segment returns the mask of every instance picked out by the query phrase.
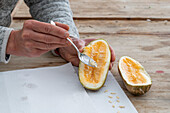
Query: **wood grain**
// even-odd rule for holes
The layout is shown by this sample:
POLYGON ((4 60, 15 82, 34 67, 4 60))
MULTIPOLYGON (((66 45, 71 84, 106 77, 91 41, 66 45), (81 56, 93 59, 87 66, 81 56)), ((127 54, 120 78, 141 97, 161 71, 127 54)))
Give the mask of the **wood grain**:
POLYGON ((16 13, 17 13, 20 8, 20 7, 23 3, 23 1, 22 0, 18 0, 18 1, 15 8, 13 10, 11 14, 12 19, 16 13))
MULTIPOLYGON (((76 24, 78 28, 82 39, 93 38, 102 38, 106 40, 114 49, 116 54, 116 59, 115 64, 111 71, 116 79, 119 83, 122 88, 135 106, 139 113, 168 113, 170 110, 169 106, 170 102, 170 69, 169 71, 170 65, 170 38, 169 31, 170 27, 168 21, 165 25, 164 21, 146 22, 148 21, 129 21, 121 20, 123 21, 113 20, 75 20, 76 24), (125 55, 129 56, 137 60, 144 66, 146 70, 150 75, 152 79, 153 84, 149 92, 142 96, 137 97, 130 94, 126 89, 118 72, 117 67, 118 61, 120 57, 125 55), (163 71, 163 73, 157 73, 157 71, 163 71)), ((41 67, 54 66, 61 65, 66 63, 66 61, 59 57, 54 57, 50 52, 38 58, 29 58, 13 56, 8 65, 0 64, 0 71, 5 71, 10 70, 32 68, 41 67)), ((22 25, 25 20, 14 20, 10 27, 18 29, 22 27, 22 25)))
POLYGON ((55 66, 62 65, 66 63, 66 61, 60 57, 53 56, 51 52, 49 52, 45 54, 40 57, 30 58, 26 57, 12 56, 10 62, 7 64, 0 63, 0 72, 3 71, 17 70, 20 69, 29 69, 33 68, 42 67, 55 66))
MULTIPOLYGON (((170 26, 170 22, 164 21, 150 21, 152 22, 144 21, 136 21, 118 20, 82 20, 75 20, 75 23, 78 29, 80 34, 116 34, 124 34, 129 35, 127 34, 134 35, 160 35, 158 36, 165 35, 170 35, 170 30, 169 32, 170 26), (161 27, 161 31, 160 29, 161 27)), ((21 29, 23 25, 23 24, 26 19, 21 19, 23 20, 13 20, 13 22, 11 25, 11 27, 17 29, 21 29)))
MULTIPOLYGON (((88 0, 70 0, 71 7, 73 11, 74 15, 74 19, 134 19, 145 20, 148 18, 155 20, 170 20, 170 1, 168 0, 144 0, 140 1, 136 0, 92 0, 94 1, 88 0)), ((23 3, 24 4, 20 5, 19 9, 15 15, 14 14, 14 18, 31 18, 31 15, 29 14, 29 10, 27 6, 23 3)))

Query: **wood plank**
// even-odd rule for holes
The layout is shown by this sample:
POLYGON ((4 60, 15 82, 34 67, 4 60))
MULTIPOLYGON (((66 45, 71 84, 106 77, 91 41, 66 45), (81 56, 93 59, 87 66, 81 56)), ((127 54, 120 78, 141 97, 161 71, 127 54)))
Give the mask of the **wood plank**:
MULTIPOLYGON (((170 22, 162 21, 150 21, 152 22, 144 21, 136 21, 118 20, 82 20, 75 20, 75 23, 78 29, 81 34, 117 34, 124 34, 145 35, 160 35, 158 36, 165 35, 170 35, 169 28, 170 30, 170 22)), ((13 20, 11 27, 17 29, 21 29, 23 24, 25 20, 25 19, 23 20, 13 20)))
POLYGON ((92 0, 94 1, 89 0, 83 1, 85 0, 72 0, 71 2, 71 6, 73 10, 73 12, 76 18, 88 18, 86 17, 95 18, 135 18, 170 18, 170 16, 169 12, 170 6, 168 5, 170 2, 167 0, 159 1, 161 0, 144 0, 140 1, 136 0, 108 0, 110 1, 104 0, 92 0))
POLYGON ((168 100, 132 100, 132 102, 135 106, 139 113, 169 113, 170 109, 169 110, 170 101, 168 100))
POLYGON ((13 10, 11 14, 12 19, 16 13, 17 13, 20 8, 20 5, 24 4, 23 3, 23 1, 22 0, 18 0, 18 1, 15 8, 13 10))
POLYGON ((170 30, 170 22, 164 21, 137 21, 115 20, 96 20, 75 20, 75 22, 78 28, 80 33, 96 34, 100 33, 101 34, 131 34, 151 35, 170 35, 169 28, 170 30))
MULTIPOLYGON (((169 71, 170 65, 170 36, 168 32, 170 23, 168 21, 166 24, 162 21, 157 22, 137 21, 120 21, 114 20, 116 21, 106 20, 108 21, 100 20, 75 20, 76 24, 78 28, 82 39, 93 38, 102 38, 106 40, 114 48, 116 55, 116 59, 115 64, 111 71, 118 82, 139 112, 140 113, 168 113, 170 110, 169 106, 170 102, 170 69, 169 71), (150 75, 152 79, 153 84, 149 92, 142 96, 134 96, 129 93, 124 86, 117 69, 117 66, 119 58, 125 55, 130 56, 139 61, 144 66, 146 70, 150 75), (163 71, 163 73, 159 73, 156 71, 163 71)), ((5 71, 10 70, 30 68, 43 67, 61 65, 67 62, 59 57, 55 57, 50 53, 48 53, 38 58, 30 58, 13 56, 9 64, 3 65, 5 64, 0 64, 0 71, 5 71)), ((18 29, 22 27, 24 20, 14 20, 10 27, 18 29)))
POLYGON ((53 56, 51 52, 49 52, 45 54, 40 57, 32 58, 25 57, 13 56, 12 57, 9 63, 7 64, 0 63, 0 72, 5 71, 13 70, 24 69, 29 69, 33 68, 42 67, 55 66, 62 65, 66 63, 66 61, 60 57, 53 56))
POLYGON ((18 10, 17 11, 13 17, 14 19, 17 18, 32 18, 29 12, 29 8, 28 7, 24 2, 23 0, 18 0, 22 2, 22 4, 15 7, 18 7, 20 9, 18 10))
MULTIPOLYGON (((71 7, 74 15, 74 19, 130 19, 128 18, 135 19, 145 20, 148 18, 158 20, 170 20, 170 1, 168 0, 144 0, 140 1, 136 0, 92 0, 94 1, 88 0, 70 0, 71 7)), ((18 11, 14 16, 14 18, 31 18, 28 7, 24 4, 22 5, 21 5, 18 11)))

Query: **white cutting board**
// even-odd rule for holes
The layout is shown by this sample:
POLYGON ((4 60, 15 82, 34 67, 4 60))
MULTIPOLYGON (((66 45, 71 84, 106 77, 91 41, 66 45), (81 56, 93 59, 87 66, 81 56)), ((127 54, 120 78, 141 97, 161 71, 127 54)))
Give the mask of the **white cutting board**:
POLYGON ((75 66, 76 72, 70 63, 69 63, 62 66, 31 69, 18 70, 16 71, 0 72, 0 113, 116 113, 120 110, 120 113, 137 113, 135 108, 125 94, 111 73, 109 71, 105 85, 107 85, 96 92, 92 91, 85 90, 80 83, 77 74, 76 76, 77 69, 75 66), (125 106, 125 108, 119 108, 119 106, 125 106), (114 98, 109 98, 108 96, 112 96, 114 98), (106 89, 108 92, 103 93, 106 89), (109 94, 112 92, 117 94, 109 94), (119 99, 115 98, 119 95, 119 99), (112 103, 107 102, 110 100, 112 103), (112 107, 113 104, 115 108, 112 107), (120 102, 115 101, 119 100, 120 102))
POLYGON ((70 63, 65 65, 56 67, 39 68, 35 69, 28 69, 15 71, 3 72, 0 73, 0 113, 97 113, 95 109, 91 100, 85 90, 81 85, 79 81, 71 64, 70 63))

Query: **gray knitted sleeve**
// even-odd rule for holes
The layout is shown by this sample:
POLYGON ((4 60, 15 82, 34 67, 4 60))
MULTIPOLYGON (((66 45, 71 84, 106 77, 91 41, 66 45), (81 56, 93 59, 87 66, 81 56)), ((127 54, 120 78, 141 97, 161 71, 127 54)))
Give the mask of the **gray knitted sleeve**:
POLYGON ((6 52, 6 48, 8 39, 10 34, 12 30, 11 28, 7 28, 7 27, 0 26, 0 62, 7 63, 8 63, 10 59, 10 55, 7 55, 6 52))
POLYGON ((69 30, 70 36, 77 38, 79 38, 79 34, 77 29, 73 20, 73 15, 70 7, 69 0, 25 0, 25 3, 29 6, 30 10, 30 12, 33 18, 40 21, 45 22, 50 22, 50 20, 51 20, 62 23, 69 25, 70 29, 69 30))
MULTIPOLYGON (((69 25, 70 28, 69 31, 71 37, 79 38, 79 34, 74 22, 72 12, 70 8, 69 1, 67 0, 25 0, 25 3, 29 6, 31 14, 34 19, 44 22, 50 22, 50 20, 56 21, 62 23, 69 25)), ((0 62, 8 63, 10 58, 10 55, 7 55, 6 52, 6 48, 8 39, 10 34, 13 29, 6 27, 9 27, 11 20, 10 14, 15 6, 18 0, 11 0, 5 1, 7 0, 4 0, 0 1, 0 40, 0 62)))
POLYGON ((17 2, 17 0, 11 0, 13 1, 9 0, 7 1, 5 0, 0 0, 0 62, 7 63, 8 63, 10 59, 10 55, 7 55, 6 52, 6 48, 8 40, 10 34, 13 29, 7 27, 11 26, 10 25, 11 21, 11 15, 10 15, 17 2))

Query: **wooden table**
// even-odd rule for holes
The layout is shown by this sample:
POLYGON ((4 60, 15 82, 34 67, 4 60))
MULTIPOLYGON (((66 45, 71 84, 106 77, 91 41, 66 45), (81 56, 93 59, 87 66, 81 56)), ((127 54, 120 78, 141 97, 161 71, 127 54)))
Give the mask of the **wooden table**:
MULTIPOLYGON (((108 41, 108 42, 114 49, 116 53, 116 59, 115 64, 111 71, 119 83, 138 111, 140 113, 170 113, 170 21, 170 4, 170 0, 141 0, 143 1, 135 0, 70 0, 72 9, 74 14, 74 19, 80 34, 80 38, 102 38, 108 41), (142 96, 134 96, 127 92, 123 84, 117 69, 117 66, 119 58, 125 55, 129 56, 139 61, 145 68, 152 78, 153 84, 149 92, 142 96)), ((50 52, 38 58, 29 58, 12 56, 11 61, 5 65, 0 63, 0 71, 4 71, 20 69, 33 68, 41 67, 54 66, 61 65, 66 63, 66 61, 59 57, 54 57, 50 52)), ((18 29, 21 28, 24 21, 31 18, 27 6, 22 3, 24 2, 20 0, 12 15, 13 17, 13 21, 11 27, 18 29)))

